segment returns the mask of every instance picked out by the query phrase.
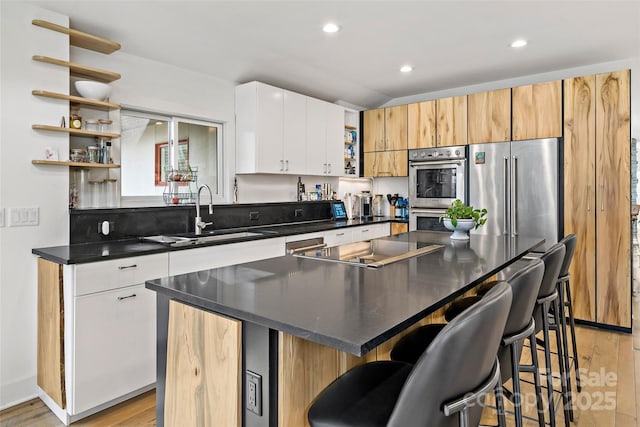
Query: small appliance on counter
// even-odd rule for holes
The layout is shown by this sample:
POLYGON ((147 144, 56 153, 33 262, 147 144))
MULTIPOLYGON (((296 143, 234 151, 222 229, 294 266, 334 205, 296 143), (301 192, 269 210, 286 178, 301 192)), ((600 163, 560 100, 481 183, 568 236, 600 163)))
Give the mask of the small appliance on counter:
POLYGON ((372 197, 369 191, 364 191, 356 196, 357 203, 356 204, 359 208, 359 216, 362 218, 371 218, 373 215, 372 201, 372 197))

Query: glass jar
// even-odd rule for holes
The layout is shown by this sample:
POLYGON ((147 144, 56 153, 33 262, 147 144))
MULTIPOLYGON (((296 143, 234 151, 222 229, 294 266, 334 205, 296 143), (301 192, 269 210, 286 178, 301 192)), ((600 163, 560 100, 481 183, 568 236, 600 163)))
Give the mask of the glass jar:
POLYGON ((87 146, 88 154, 88 162, 91 163, 99 163, 99 147, 95 146, 89 146, 88 148, 87 146))
POLYGON ((79 148, 73 148, 71 149, 70 150, 70 161, 73 162, 86 162, 87 160, 87 152, 85 149, 79 148))
POLYGON ((373 216, 377 217, 381 217, 384 216, 384 211, 383 213, 384 205, 384 198, 382 194, 376 194, 372 202, 372 206, 373 216))
POLYGON ((112 120, 106 119, 100 119, 98 120, 99 130, 101 132, 110 132, 111 130, 112 120))
POLYGON ((85 122, 85 130, 92 131, 98 131, 98 125, 99 121, 95 119, 86 119, 85 122))

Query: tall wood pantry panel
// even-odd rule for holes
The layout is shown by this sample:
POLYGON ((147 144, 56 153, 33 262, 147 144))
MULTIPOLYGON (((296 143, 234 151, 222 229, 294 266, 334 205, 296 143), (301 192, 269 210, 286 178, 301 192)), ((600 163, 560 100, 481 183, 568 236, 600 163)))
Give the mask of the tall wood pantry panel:
POLYGON ((565 234, 574 233, 579 238, 571 269, 572 296, 576 318, 624 328, 631 328, 631 310, 630 169, 630 70, 564 80, 564 134, 565 160, 564 175, 566 192, 564 198, 565 234))

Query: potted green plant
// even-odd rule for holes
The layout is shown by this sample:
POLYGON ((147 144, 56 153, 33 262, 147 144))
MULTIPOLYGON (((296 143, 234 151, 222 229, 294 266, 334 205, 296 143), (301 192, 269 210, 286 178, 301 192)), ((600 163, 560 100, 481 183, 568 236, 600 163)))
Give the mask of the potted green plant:
POLYGON ((466 232, 471 229, 476 229, 485 224, 487 211, 486 209, 476 209, 472 206, 464 204, 461 200, 456 199, 447 209, 444 215, 440 216, 439 220, 446 226, 444 227, 455 232, 450 237, 455 240, 467 240, 469 238, 466 232))

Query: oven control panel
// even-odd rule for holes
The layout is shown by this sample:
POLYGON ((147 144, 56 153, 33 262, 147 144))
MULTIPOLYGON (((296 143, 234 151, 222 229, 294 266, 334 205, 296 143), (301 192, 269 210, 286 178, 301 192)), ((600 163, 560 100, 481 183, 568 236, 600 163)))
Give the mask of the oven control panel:
POLYGON ((428 161, 439 160, 460 159, 464 160, 466 157, 466 146, 453 146, 449 147, 427 148, 409 150, 409 161, 428 161))

